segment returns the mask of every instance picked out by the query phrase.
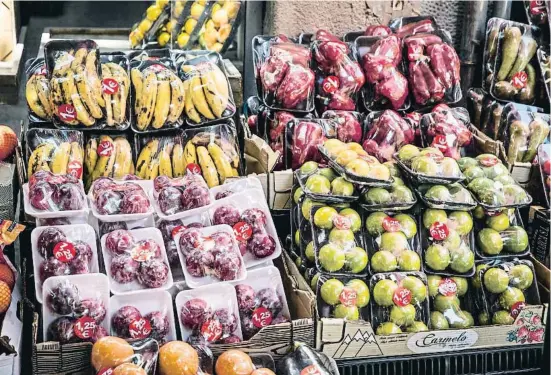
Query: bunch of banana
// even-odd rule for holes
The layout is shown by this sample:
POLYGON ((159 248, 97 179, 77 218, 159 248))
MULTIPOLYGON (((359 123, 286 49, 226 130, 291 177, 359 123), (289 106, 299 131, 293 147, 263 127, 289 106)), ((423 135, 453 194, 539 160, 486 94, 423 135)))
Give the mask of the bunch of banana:
POLYGON ((220 1, 212 6, 209 19, 207 20, 199 33, 198 41, 203 49, 220 52, 222 49, 231 32, 233 26, 233 22, 237 16, 242 2, 235 0, 226 0, 224 1, 220 1))
POLYGON ((33 150, 29 158, 27 171, 29 177, 38 171, 43 170, 62 175, 67 174, 72 174, 79 179, 82 174, 82 169, 84 154, 81 145, 77 142, 64 142, 57 144, 51 142, 47 142, 39 145, 33 150))
POLYGON ((190 121, 197 123, 223 118, 229 103, 229 83, 225 74, 215 63, 209 61, 194 66, 188 65, 182 65, 181 69, 188 74, 189 78, 185 80, 184 85, 186 91, 185 98, 185 112, 190 121))
POLYGON ((59 120, 68 125, 75 125, 82 124, 86 126, 95 126, 96 121, 103 118, 102 107, 106 106, 102 93, 102 85, 97 69, 97 50, 83 47, 74 51, 63 51, 56 60, 50 83, 50 105, 59 120), (61 105, 71 105, 63 107, 61 105))
POLYGON ((161 15, 166 7, 170 5, 168 0, 157 0, 155 3, 148 7, 144 19, 137 23, 133 26, 129 35, 129 40, 131 48, 135 48, 142 44, 144 40, 147 33, 148 33, 155 22, 161 15))
POLYGON ((147 67, 142 71, 137 68, 131 69, 131 77, 135 92, 135 104, 136 124, 139 130, 144 131, 150 126, 156 129, 162 128, 167 123, 173 123, 177 122, 183 112, 184 106, 185 92, 183 83, 177 75, 169 69, 158 64, 147 67))
POLYGON ((48 79, 45 74, 40 74, 34 73, 29 78, 26 84, 25 94, 28 105, 31 111, 39 118, 45 120, 51 119, 53 112, 49 100, 50 92, 48 79))
POLYGON ((171 139, 162 138, 160 139, 152 139, 143 147, 139 155, 136 165, 136 175, 141 178, 151 180, 160 175, 164 175, 171 178, 176 177, 180 177, 184 175, 186 165, 183 160, 183 148, 182 144, 171 139))
POLYGON ((90 138, 87 143, 85 149, 85 167, 86 175, 85 184, 87 189, 91 186, 92 182, 101 177, 109 177, 117 179, 121 179, 130 174, 134 174, 135 170, 134 164, 132 158, 132 153, 131 146, 126 138, 122 137, 115 137, 114 139, 106 135, 103 135, 98 138, 90 138))
MULTIPOLYGON (((122 124, 126 119, 126 110, 127 100, 130 88, 130 81, 126 70, 121 66, 113 62, 101 63, 102 79, 104 80, 110 78, 116 82, 117 89, 110 91, 109 87, 103 90, 103 99, 105 104, 106 122, 108 126, 113 126, 122 124)), ((114 81, 105 80, 109 83, 114 81)))
POLYGON ((189 16, 184 20, 181 30, 179 30, 176 42, 177 42, 179 48, 185 48, 189 42, 190 36, 194 30, 206 7, 206 0, 198 0, 194 1, 190 8, 189 12, 189 16))

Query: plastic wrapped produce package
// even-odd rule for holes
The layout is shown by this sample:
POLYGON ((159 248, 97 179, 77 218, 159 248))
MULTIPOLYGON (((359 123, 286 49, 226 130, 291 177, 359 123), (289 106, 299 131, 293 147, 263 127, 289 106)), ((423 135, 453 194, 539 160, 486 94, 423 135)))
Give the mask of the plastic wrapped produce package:
POLYGON ((415 143, 415 129, 407 119, 395 111, 391 110, 386 110, 381 112, 373 112, 368 115, 365 121, 366 133, 362 142, 363 149, 369 154, 376 157, 379 161, 384 162, 392 160, 392 156, 402 145, 415 143))
POLYGON ((361 113, 357 112, 341 110, 328 110, 322 113, 322 119, 329 119, 335 121, 336 138, 343 142, 350 142, 361 143, 363 130, 362 129, 363 116, 361 113))
POLYGON ((471 312, 466 310, 468 303, 466 301, 469 297, 469 284, 466 278, 458 277, 444 277, 436 275, 428 275, 427 280, 428 290, 431 304, 430 325, 431 329, 438 330, 453 328, 457 329, 468 328, 474 326, 474 320, 471 312))
POLYGON ((317 148, 324 143, 327 138, 333 138, 337 135, 335 127, 337 125, 336 122, 326 119, 294 119, 286 123, 286 149, 284 159, 286 167, 291 168, 295 170, 299 168, 308 161, 321 162, 323 158, 317 148))
POLYGON ((157 365, 157 359, 159 355, 159 343, 155 340, 151 339, 135 340, 130 343, 121 338, 110 336, 100 338, 93 346, 91 353, 91 362, 96 375, 104 374, 107 371, 111 371, 115 374, 119 373, 125 374, 154 375, 157 365))
POLYGON ((430 208, 437 209, 448 209, 468 211, 474 209, 477 204, 470 192, 458 182, 450 185, 438 185, 424 184, 417 187, 416 192, 425 205, 430 208))
POLYGON ((381 210, 384 211, 400 211, 409 209, 414 206, 418 199, 409 187, 405 185, 403 180, 398 177, 393 177, 393 182, 390 188, 380 187, 364 187, 361 193, 361 201, 360 205, 365 209, 369 211, 381 210))
POLYGON ((316 200, 336 203, 347 202, 352 202, 358 199, 359 196, 355 185, 337 174, 332 168, 323 166, 315 162, 307 162, 300 167, 295 173, 295 178, 306 196, 316 200))
POLYGON ((204 210, 200 208, 210 205, 214 200, 204 179, 201 175, 188 172, 183 177, 171 179, 165 176, 158 176, 154 181, 154 190, 152 196, 156 212, 162 219, 169 220, 175 220, 204 210))
POLYGON ((522 163, 532 163, 537 154, 537 147, 548 140, 551 124, 549 115, 539 113, 524 111, 510 111, 505 120, 502 137, 503 145, 506 151, 507 161, 508 165, 513 165, 517 162, 522 163))
POLYGON ((319 316, 327 318, 336 318, 350 320, 361 320, 370 321, 368 306, 371 298, 370 290, 363 278, 356 278, 345 276, 335 276, 328 274, 322 273, 318 277, 317 282, 313 286, 316 291, 319 316))
POLYGON ((130 84, 129 63, 128 58, 122 53, 114 52, 116 53, 100 54, 100 64, 102 83, 102 96, 103 102, 99 104, 105 104, 106 122, 106 127, 121 130, 126 129, 130 126, 131 118, 130 84))
POLYGON ((53 115, 53 109, 49 99, 50 95, 49 80, 48 73, 46 69, 44 58, 28 59, 25 64, 26 83, 25 90, 25 94, 29 116, 29 121, 36 122, 45 122, 50 121, 53 115))

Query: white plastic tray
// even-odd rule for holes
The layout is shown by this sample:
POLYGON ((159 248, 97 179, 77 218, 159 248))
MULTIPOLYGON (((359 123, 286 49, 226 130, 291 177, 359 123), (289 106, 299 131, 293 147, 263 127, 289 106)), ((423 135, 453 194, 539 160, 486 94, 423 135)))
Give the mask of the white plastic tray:
MULTIPOLYGON (((206 210, 210 205, 206 205, 201 207, 196 208, 182 211, 169 215, 164 214, 160 208, 157 198, 155 197, 155 193, 153 190, 149 192, 149 196, 150 200, 153 204, 154 210, 157 215, 160 218, 167 221, 171 221, 179 219, 183 219, 187 217, 197 215, 201 213, 206 211, 206 210)), ((214 202, 214 197, 209 189, 209 195, 211 204, 214 202)))
POLYGON ((67 218, 80 216, 81 217, 87 216, 89 211, 88 204, 84 190, 83 186, 82 181, 79 180, 79 182, 84 199, 83 208, 79 210, 57 211, 48 211, 38 210, 33 207, 30 202, 29 195, 29 187, 27 182, 23 186, 24 208, 25 213, 30 216, 41 219, 56 218, 69 217, 67 218))
POLYGON ((226 183, 218 186, 216 186, 210 189, 213 197, 216 197, 217 193, 230 191, 235 194, 235 193, 239 193, 249 189, 257 189, 264 192, 262 185, 259 179, 255 176, 248 176, 248 177, 236 179, 233 179, 226 183))

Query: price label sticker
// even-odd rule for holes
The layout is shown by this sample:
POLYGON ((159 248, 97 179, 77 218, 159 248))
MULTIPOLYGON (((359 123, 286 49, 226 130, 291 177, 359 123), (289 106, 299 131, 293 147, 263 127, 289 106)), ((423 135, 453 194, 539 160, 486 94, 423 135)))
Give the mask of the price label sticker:
POLYGON ((335 215, 333 219, 333 223, 335 227, 336 228, 340 230, 348 230, 350 229, 352 224, 351 219, 347 217, 342 215, 335 215))
POLYGON ((151 246, 148 245, 148 243, 140 243, 136 245, 131 249, 131 255, 132 259, 138 262, 144 262, 150 260, 153 256, 154 258, 155 253, 151 246))
POLYGON ((499 163, 499 159, 496 157, 490 156, 486 156, 479 159, 478 160, 479 163, 484 166, 488 167, 493 166, 499 163))
POLYGON ((58 115, 62 120, 67 122, 76 120, 76 111, 73 105, 71 104, 63 104, 58 107, 58 115))
POLYGON ((141 339, 149 337, 152 330, 151 325, 149 320, 142 317, 138 319, 133 320, 129 325, 129 331, 131 338, 136 339, 141 339))
POLYGON ((435 240, 437 241, 441 241, 445 240, 448 236, 449 235, 449 231, 448 227, 445 223, 439 222, 434 222, 429 229, 430 236, 435 240))
POLYGON ((313 364, 304 368, 300 371, 300 375, 321 375, 321 372, 318 366, 314 364, 313 364))
POLYGON ((114 149, 112 142, 106 140, 99 143, 97 149, 97 154, 100 156, 110 156, 112 153, 114 149))
POLYGON ((519 301, 512 305, 511 308, 510 313, 513 318, 516 318, 526 305, 526 303, 522 301, 519 301))
POLYGON ((113 375, 114 371, 113 368, 103 368, 95 375, 113 375))
POLYGON ((182 225, 179 225, 172 229, 171 234, 172 238, 175 239, 178 234, 182 232, 186 229, 186 227, 182 225))
POLYGON ((337 91, 340 86, 340 82, 338 77, 334 76, 327 76, 322 82, 322 88, 325 93, 331 94, 337 91))
POLYGON ((440 282, 438 288, 438 292, 442 295, 449 297, 457 294, 457 285, 455 281, 453 279, 449 278, 443 278, 440 282))
POLYGON ((205 339, 209 342, 214 342, 220 339, 223 332, 221 323, 217 320, 210 319, 204 322, 200 329, 201 333, 205 339))
POLYGON ((201 168, 198 164, 192 163, 190 163, 186 165, 186 170, 193 174, 201 174, 201 168))
POLYGON ((242 221, 237 223, 233 226, 233 230, 236 238, 239 242, 244 242, 248 240, 252 235, 252 227, 247 223, 242 221))
POLYGON ((54 257, 58 260, 64 263, 67 263, 74 259, 76 255, 76 251, 73 244, 65 241, 61 241, 54 246, 53 253, 54 257))
POLYGON ((528 78, 528 77, 526 73, 527 72, 521 71, 513 75, 512 80, 511 78, 511 83, 515 88, 520 89, 524 88, 526 85, 528 78))
POLYGON ((399 221, 393 217, 387 216, 387 217, 383 219, 382 224, 383 229, 387 232, 397 232, 401 230, 401 226, 399 221))
POLYGON ((448 149, 448 145, 447 140, 445 135, 439 134, 433 138, 432 147, 434 147, 438 149, 442 152, 446 152, 448 149))
POLYGON ((254 326, 258 328, 262 328, 270 325, 273 319, 272 313, 266 308, 264 307, 260 307, 256 309, 255 309, 252 315, 252 322, 254 326))
POLYGON ((81 162, 77 160, 73 160, 68 163, 67 168, 68 174, 76 178, 81 178, 83 171, 83 166, 81 162))
POLYGON ((37 75, 47 76, 47 72, 45 66, 46 65, 42 65, 35 70, 34 74, 37 75))
POLYGON ((78 319, 73 326, 73 330, 76 336, 81 339, 89 339, 94 336, 97 328, 96 322, 92 317, 85 316, 78 319))
POLYGON ((342 304, 347 307, 355 306, 357 302, 357 294, 356 290, 350 287, 344 287, 339 296, 339 299, 342 304))
POLYGON ((107 95, 113 95, 117 93, 119 89, 119 83, 113 78, 104 78, 102 81, 102 92, 107 95))
POLYGON ((393 295, 393 302, 398 306, 402 307, 407 305, 411 302, 412 296, 411 292, 409 289, 402 287, 398 287, 395 291, 393 295))

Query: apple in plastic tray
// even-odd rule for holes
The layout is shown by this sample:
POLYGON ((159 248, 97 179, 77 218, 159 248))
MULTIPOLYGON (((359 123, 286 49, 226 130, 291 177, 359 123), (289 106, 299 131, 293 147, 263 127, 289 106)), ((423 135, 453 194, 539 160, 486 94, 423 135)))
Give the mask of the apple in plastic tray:
POLYGON ((79 180, 70 175, 54 175, 50 172, 44 171, 39 171, 32 176, 29 181, 29 200, 32 207, 37 210, 44 211, 72 211, 82 209, 85 205, 85 195, 79 180))
POLYGON ((146 194, 142 187, 135 183, 131 182, 116 183, 109 178, 102 178, 95 181, 92 187, 92 195, 95 206, 100 215, 131 214, 138 214, 145 213, 149 210, 150 204, 146 194))

